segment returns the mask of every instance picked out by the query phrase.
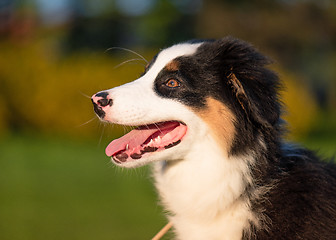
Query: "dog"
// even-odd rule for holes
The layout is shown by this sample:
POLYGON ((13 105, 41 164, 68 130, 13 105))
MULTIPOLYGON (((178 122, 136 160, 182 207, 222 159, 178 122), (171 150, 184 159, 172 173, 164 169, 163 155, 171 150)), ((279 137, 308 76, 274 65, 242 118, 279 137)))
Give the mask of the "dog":
POLYGON ((174 45, 159 52, 146 67, 143 75, 134 81, 112 89, 99 92, 91 97, 95 112, 101 120, 111 123, 136 127, 122 137, 111 142, 106 149, 107 156, 111 157, 113 163, 121 167, 132 168, 152 163, 155 182, 162 203, 169 213, 168 218, 172 222, 177 239, 205 240, 224 239, 234 240, 239 239, 336 239, 336 167, 329 161, 320 161, 314 152, 285 142, 282 136, 286 128, 281 118, 282 106, 278 95, 283 86, 276 74, 266 67, 272 62, 248 43, 232 37, 227 37, 217 40, 194 40, 174 45))

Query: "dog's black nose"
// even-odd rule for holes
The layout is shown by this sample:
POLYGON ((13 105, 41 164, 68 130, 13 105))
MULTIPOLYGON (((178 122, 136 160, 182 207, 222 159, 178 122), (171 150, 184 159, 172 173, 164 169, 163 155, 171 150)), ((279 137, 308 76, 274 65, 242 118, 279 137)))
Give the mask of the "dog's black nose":
POLYGON ((108 105, 110 105, 111 107, 112 103, 112 99, 106 99, 104 98, 97 101, 97 102, 99 106, 104 107, 108 105))
POLYGON ((97 117, 104 118, 105 116, 105 111, 101 108, 103 107, 98 106, 98 104, 93 100, 95 99, 91 98, 92 104, 93 102, 94 112, 99 116, 97 117))
POLYGON ((107 92, 100 92, 96 94, 92 97, 99 97, 104 98, 108 98, 109 93, 107 92))
POLYGON ((100 92, 92 96, 91 100, 93 104, 95 113, 101 118, 104 118, 106 113, 104 109, 103 111, 103 108, 108 106, 112 106, 113 102, 111 98, 109 98, 109 96, 108 92, 100 92))
POLYGON ((101 107, 112 106, 113 101, 112 100, 109 96, 108 92, 100 92, 92 96, 92 98, 91 98, 93 103, 96 104, 101 107))

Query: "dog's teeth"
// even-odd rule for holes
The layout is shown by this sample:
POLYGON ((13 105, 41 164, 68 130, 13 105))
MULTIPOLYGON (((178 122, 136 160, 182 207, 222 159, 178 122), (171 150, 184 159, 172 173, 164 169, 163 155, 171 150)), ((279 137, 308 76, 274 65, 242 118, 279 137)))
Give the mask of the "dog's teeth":
POLYGON ((126 145, 126 150, 130 149, 129 148, 129 144, 126 145))
POLYGON ((155 137, 155 140, 154 140, 156 144, 160 143, 162 140, 162 139, 159 135, 156 139, 155 137))
POLYGON ((154 143, 153 139, 151 139, 148 145, 150 145, 154 143))

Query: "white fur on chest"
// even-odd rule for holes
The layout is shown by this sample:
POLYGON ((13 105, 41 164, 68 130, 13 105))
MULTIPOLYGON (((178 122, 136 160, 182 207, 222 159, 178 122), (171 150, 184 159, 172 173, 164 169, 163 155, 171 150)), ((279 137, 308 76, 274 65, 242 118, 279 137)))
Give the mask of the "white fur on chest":
POLYGON ((177 234, 178 239, 191 239, 195 240, 200 239, 228 239, 232 240, 237 239, 241 239, 243 230, 248 227, 249 221, 255 221, 254 217, 249 208, 249 202, 241 197, 247 182, 251 181, 250 175, 247 162, 249 158, 243 159, 228 158, 216 143, 209 133, 201 139, 197 144, 193 144, 191 150, 185 159, 167 164, 163 162, 156 163, 154 173, 157 188, 161 197, 163 205, 172 213, 170 219, 173 223, 177 234))

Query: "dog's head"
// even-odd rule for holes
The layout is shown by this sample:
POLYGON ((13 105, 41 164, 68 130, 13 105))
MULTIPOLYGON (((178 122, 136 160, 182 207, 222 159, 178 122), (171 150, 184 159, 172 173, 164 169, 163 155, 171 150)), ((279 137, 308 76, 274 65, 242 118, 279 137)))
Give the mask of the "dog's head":
POLYGON ((272 129, 278 124, 280 109, 277 99, 278 80, 275 74, 264 67, 269 61, 247 43, 229 37, 214 41, 192 41, 172 46, 159 52, 147 66, 143 75, 138 79, 130 83, 108 90, 97 93, 92 98, 95 112, 102 120, 113 123, 130 126, 136 126, 136 128, 124 136, 111 142, 106 149, 106 154, 112 157, 113 161, 119 165, 127 167, 139 166, 153 161, 168 160, 180 160, 196 148, 202 148, 199 140, 211 136, 222 150, 227 154, 235 154, 241 151, 256 140, 257 133, 265 129, 272 129))

